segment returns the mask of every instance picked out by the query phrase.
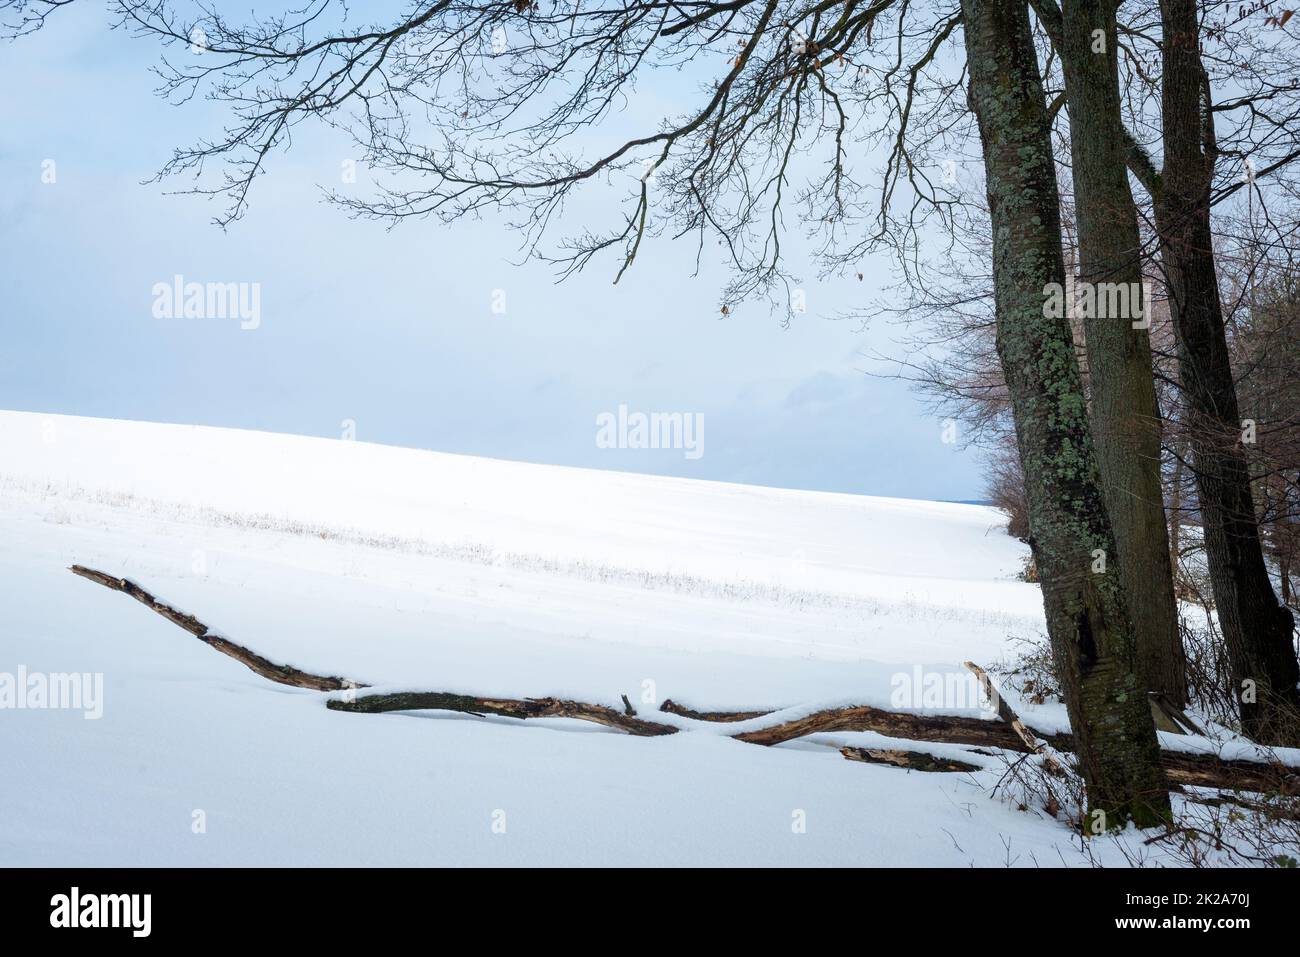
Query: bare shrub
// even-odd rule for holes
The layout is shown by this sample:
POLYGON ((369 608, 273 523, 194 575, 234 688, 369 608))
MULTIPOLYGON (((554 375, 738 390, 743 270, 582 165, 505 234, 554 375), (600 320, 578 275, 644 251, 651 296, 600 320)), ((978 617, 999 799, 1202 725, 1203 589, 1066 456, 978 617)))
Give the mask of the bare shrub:
POLYGON ((1015 688, 1033 704, 1041 704, 1050 699, 1060 699, 1061 692, 1048 637, 1040 632, 1032 637, 1008 636, 1008 641, 1017 649, 1011 657, 993 662, 989 670, 1000 678, 1004 684, 1015 688))
POLYGON ((1218 724, 1234 730, 1239 727, 1237 704, 1231 692, 1232 682, 1229 662, 1225 648, 1212 616, 1207 612, 1202 623, 1194 623, 1184 616, 1180 616, 1179 626, 1186 657, 1189 700, 1193 707, 1218 724))
POLYGON ((1030 532, 1025 481, 1015 443, 1014 437, 1002 436, 989 453, 987 463, 986 494, 992 505, 1006 513, 1008 517, 1007 534, 1023 541, 1028 541, 1030 532))

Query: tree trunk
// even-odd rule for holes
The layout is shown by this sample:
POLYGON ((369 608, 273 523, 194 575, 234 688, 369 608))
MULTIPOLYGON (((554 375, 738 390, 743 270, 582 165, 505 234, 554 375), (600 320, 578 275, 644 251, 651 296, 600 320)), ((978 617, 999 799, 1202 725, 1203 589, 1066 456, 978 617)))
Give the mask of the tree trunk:
POLYGON ((1096 553, 1116 554, 1102 494, 1068 317, 1044 308, 1049 288, 1064 290, 1059 203, 1044 95, 1025 0, 961 0, 970 77, 968 96, 980 128, 993 233, 993 268, 998 351, 1009 391, 1029 502, 1032 549, 1041 577, 1048 630, 1072 725, 1091 810, 1107 826, 1119 826, 1131 818, 1141 826, 1154 825, 1169 815, 1168 787, 1161 769, 1154 727, 1139 667, 1133 629, 1120 575, 1092 573, 1096 553))
POLYGON ((1173 471, 1171 481, 1169 520, 1170 561, 1175 580, 1175 596, 1179 598, 1178 583, 1184 501, 1183 496, 1184 460, 1188 452, 1182 439, 1175 441, 1173 452, 1173 471))
POLYGON ((1084 325, 1091 397, 1091 422, 1106 508, 1112 524, 1118 552, 1113 558, 1128 595, 1140 666, 1149 690, 1161 693, 1181 707, 1187 703, 1186 660, 1179 633, 1161 478, 1161 428, 1144 300, 1141 248, 1137 214, 1128 179, 1127 152, 1122 134, 1115 10, 1113 0, 1063 0, 1059 43, 1067 90, 1081 283, 1092 289, 1084 325))
POLYGON ((1246 457, 1242 445, 1242 427, 1224 328, 1211 234, 1210 197, 1215 151, 1209 109, 1209 82, 1200 60, 1197 0, 1162 0, 1164 169, 1157 204, 1157 221, 1178 343, 1179 374, 1187 408, 1186 420, 1215 604, 1230 664, 1244 733, 1265 744, 1300 744, 1300 670, 1292 643, 1293 617, 1276 599, 1263 556, 1246 457))

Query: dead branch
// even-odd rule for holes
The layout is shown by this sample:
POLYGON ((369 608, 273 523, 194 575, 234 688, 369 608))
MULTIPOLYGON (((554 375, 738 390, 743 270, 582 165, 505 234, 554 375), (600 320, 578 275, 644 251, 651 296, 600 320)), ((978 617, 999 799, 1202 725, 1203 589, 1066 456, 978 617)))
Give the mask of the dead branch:
POLYGON ((518 719, 550 717, 574 718, 620 729, 637 736, 658 736, 676 733, 677 727, 632 717, 606 706, 550 697, 521 699, 489 698, 443 692, 402 692, 404 693, 363 695, 349 700, 331 699, 325 703, 330 710, 363 713, 376 713, 419 710, 446 710, 482 716, 486 714, 518 719))
POLYGON ((99 571, 74 564, 69 570, 82 577, 116 591, 125 593, 185 630, 216 650, 240 662, 257 674, 278 683, 318 691, 333 691, 366 687, 363 683, 339 677, 315 675, 287 665, 276 664, 244 647, 212 633, 209 627, 194 617, 157 600, 151 593, 125 578, 116 578, 99 571))
POLYGON ((1148 693, 1154 721, 1159 730, 1177 734, 1189 734, 1204 735, 1204 731, 1194 722, 1163 693, 1154 691, 1148 693))
MULTIPOLYGON (((1019 753, 1037 753, 1039 739, 1059 751, 1073 751, 1071 734, 1047 734, 1028 727, 1007 707, 1012 720, 1022 726, 1023 733, 1003 716, 1003 720, 886 711, 868 705, 827 709, 766 727, 731 735, 738 740, 766 747, 820 732, 871 731, 901 739, 996 748, 1019 753)), ((412 691, 388 694, 370 694, 326 701, 327 708, 338 711, 372 713, 418 710, 442 710, 515 718, 565 717, 589 721, 640 736, 659 736, 677 733, 678 728, 637 717, 606 706, 550 697, 517 699, 473 696, 449 692, 412 691)), ((273 662, 240 645, 212 633, 205 623, 160 601, 135 582, 75 564, 68 569, 83 578, 132 597, 218 651, 237 660, 257 674, 277 683, 319 691, 342 691, 368 687, 351 679, 317 675, 273 662)), ((1292 766, 1243 760, 1223 760, 1215 755, 1162 751, 1162 765, 1172 783, 1244 791, 1300 793, 1300 773, 1292 766)), ((881 749, 844 748, 845 758, 926 770, 946 770, 921 764, 948 761, 924 753, 881 749)), ((728 723, 764 717, 773 712, 696 711, 668 700, 659 710, 697 720, 728 723)))
POLYGON ((899 750, 852 747, 844 747, 839 750, 846 759, 868 763, 880 764, 925 772, 969 772, 981 770, 979 766, 957 760, 938 757, 929 753, 899 750))
POLYGON ((734 735, 738 740, 768 746, 815 733, 845 731, 872 731, 892 737, 919 741, 996 747, 1016 751, 1026 751, 1023 742, 1010 726, 1001 722, 965 717, 888 711, 864 705, 829 709, 759 729, 734 735))
POLYGON ((1023 722, 1005 699, 995 688, 986 671, 974 662, 966 661, 963 665, 973 672, 980 682, 988 700, 995 703, 1001 720, 1010 725, 1031 753, 1042 753, 1044 746, 1023 722))
POLYGON ((1175 784, 1243 791, 1300 795, 1300 775, 1296 768, 1279 763, 1264 763, 1245 760, 1222 759, 1215 755, 1166 751, 1161 753, 1161 762, 1169 781, 1175 784))
MULTIPOLYGON (((864 705, 822 710, 807 716, 733 736, 753 744, 771 745, 820 732, 869 731, 910 740, 996 748, 1026 754, 1036 753, 1008 722, 955 716, 892 712, 864 705)), ((1235 790, 1300 794, 1300 769, 1288 765, 1239 759, 1222 759, 1218 755, 1162 750, 1161 762, 1170 783, 1235 790)), ((1060 752, 1074 752, 1073 736, 1068 733, 1048 733, 1025 725, 1026 734, 1060 752)), ((674 713, 688 715, 707 714, 676 705, 674 713)), ((739 720, 725 717, 717 720, 739 720)))

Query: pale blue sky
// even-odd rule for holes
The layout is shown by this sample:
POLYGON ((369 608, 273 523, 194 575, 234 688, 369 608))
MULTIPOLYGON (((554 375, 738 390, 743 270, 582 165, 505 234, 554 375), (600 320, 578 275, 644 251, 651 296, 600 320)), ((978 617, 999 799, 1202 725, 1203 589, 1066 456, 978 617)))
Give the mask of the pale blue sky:
MULTIPOLYGON (((176 109, 152 96, 155 45, 107 29, 104 9, 88 2, 62 12, 43 32, 0 48, 0 304, 5 342, 0 358, 0 408, 227 426, 337 437, 344 419, 356 420, 357 439, 513 459, 805 488, 942 499, 981 498, 977 457, 940 441, 941 428, 902 383, 865 376, 871 350, 886 349, 894 330, 832 320, 893 280, 886 260, 867 266, 866 278, 805 282, 809 310, 787 329, 760 304, 721 320, 716 306, 726 272, 712 260, 692 279, 694 244, 657 241, 641 251, 637 265, 614 287, 612 258, 559 285, 544 264, 517 267, 516 237, 499 218, 463 223, 409 222, 392 231, 351 219, 320 201, 319 184, 336 187, 348 144, 331 133, 304 131, 255 186, 250 214, 226 233, 211 225, 212 204, 164 193, 183 184, 142 185, 174 147, 215 129, 221 111, 203 102, 176 109), (246 332, 227 320, 155 320, 150 289, 178 273, 191 280, 260 282, 262 325, 246 332), (674 450, 632 451, 597 448, 595 416, 622 403, 634 410, 703 413, 704 455, 693 460, 674 450), (491 312, 492 290, 506 290, 507 314, 491 312), (57 182, 42 183, 42 161, 56 162, 57 182)), ((817 271, 793 262, 805 278, 817 271)))

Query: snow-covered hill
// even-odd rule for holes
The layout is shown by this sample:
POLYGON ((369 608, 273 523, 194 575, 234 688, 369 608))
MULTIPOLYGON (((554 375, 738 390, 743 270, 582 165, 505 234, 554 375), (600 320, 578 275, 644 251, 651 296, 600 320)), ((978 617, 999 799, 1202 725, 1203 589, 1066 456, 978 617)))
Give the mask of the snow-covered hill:
POLYGON ((0 746, 11 772, 0 794, 0 864, 969 864, 1083 863, 1062 824, 1005 806, 987 790, 997 773, 928 775, 844 761, 832 745, 887 740, 868 734, 827 734, 765 749, 706 733, 643 739, 564 719, 524 723, 434 712, 372 716, 327 712, 319 694, 272 685, 137 604, 67 573, 74 562, 130 578, 268 658, 372 683, 509 696, 558 695, 616 705, 624 692, 646 712, 667 697, 704 709, 888 702, 901 674, 1006 657, 1010 640, 1042 629, 1038 588, 1015 580, 1025 548, 1005 535, 1001 515, 985 507, 782 490, 505 462, 359 443, 219 429, 0 412, 0 672, 103 674, 102 717, 38 708, 0 709, 0 746))

